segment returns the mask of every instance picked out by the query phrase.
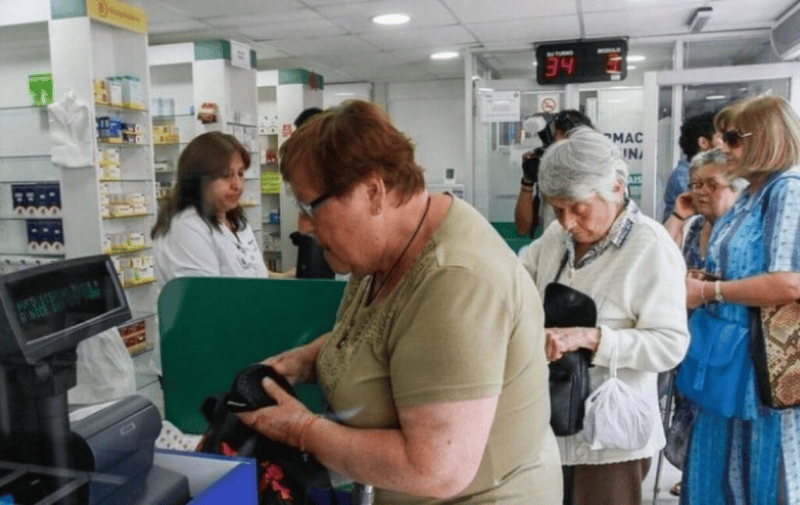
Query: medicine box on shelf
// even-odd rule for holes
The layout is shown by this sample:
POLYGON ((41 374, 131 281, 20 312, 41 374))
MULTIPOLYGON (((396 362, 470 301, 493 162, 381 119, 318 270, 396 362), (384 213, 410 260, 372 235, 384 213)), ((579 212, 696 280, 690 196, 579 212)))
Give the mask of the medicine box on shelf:
POLYGON ((32 253, 42 253, 46 254, 59 253, 64 249, 63 222, 59 219, 28 219, 26 222, 28 245, 28 251, 32 253))

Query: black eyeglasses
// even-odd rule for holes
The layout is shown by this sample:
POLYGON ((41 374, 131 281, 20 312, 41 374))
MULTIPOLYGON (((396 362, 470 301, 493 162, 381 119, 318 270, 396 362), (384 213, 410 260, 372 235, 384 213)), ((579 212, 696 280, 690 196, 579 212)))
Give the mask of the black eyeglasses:
POLYGON ((752 135, 752 132, 742 133, 736 130, 728 130, 722 133, 722 138, 725 143, 730 147, 734 148, 739 146, 741 139, 752 135))
POLYGON ((299 211, 305 216, 310 219, 314 217, 315 210, 323 203, 327 200, 333 196, 333 194, 329 192, 322 193, 323 194, 307 204, 299 201, 296 197, 294 199, 299 211))
POLYGON ((706 180, 699 180, 690 182, 688 186, 690 191, 699 192, 706 188, 707 188, 709 193, 714 193, 716 190, 724 188, 730 188, 730 185, 726 185, 718 182, 712 179, 708 179, 706 180))

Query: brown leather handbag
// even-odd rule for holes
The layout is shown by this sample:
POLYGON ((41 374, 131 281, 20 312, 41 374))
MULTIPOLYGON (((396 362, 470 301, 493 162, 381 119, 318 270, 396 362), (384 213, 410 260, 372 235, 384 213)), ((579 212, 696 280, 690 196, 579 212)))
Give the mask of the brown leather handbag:
POLYGON ((761 397, 764 404, 773 408, 788 408, 800 405, 800 301, 780 306, 762 307, 757 310, 761 323, 758 327, 753 339, 753 349, 754 363, 761 397))

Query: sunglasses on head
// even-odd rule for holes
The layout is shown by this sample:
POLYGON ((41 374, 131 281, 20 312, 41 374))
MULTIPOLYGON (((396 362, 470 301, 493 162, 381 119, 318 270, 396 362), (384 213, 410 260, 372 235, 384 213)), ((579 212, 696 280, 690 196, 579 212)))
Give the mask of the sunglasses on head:
POLYGON ((752 132, 742 133, 736 130, 728 130, 722 133, 722 137, 723 141, 731 147, 737 147, 740 143, 741 139, 752 135, 752 132))

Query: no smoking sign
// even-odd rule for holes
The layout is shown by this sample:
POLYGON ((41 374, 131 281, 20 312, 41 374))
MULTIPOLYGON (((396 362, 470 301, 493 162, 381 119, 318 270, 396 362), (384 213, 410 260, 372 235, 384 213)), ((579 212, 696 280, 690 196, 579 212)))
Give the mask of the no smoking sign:
POLYGON ((541 94, 538 98, 538 106, 539 112, 549 113, 553 113, 559 110, 559 95, 541 94))

